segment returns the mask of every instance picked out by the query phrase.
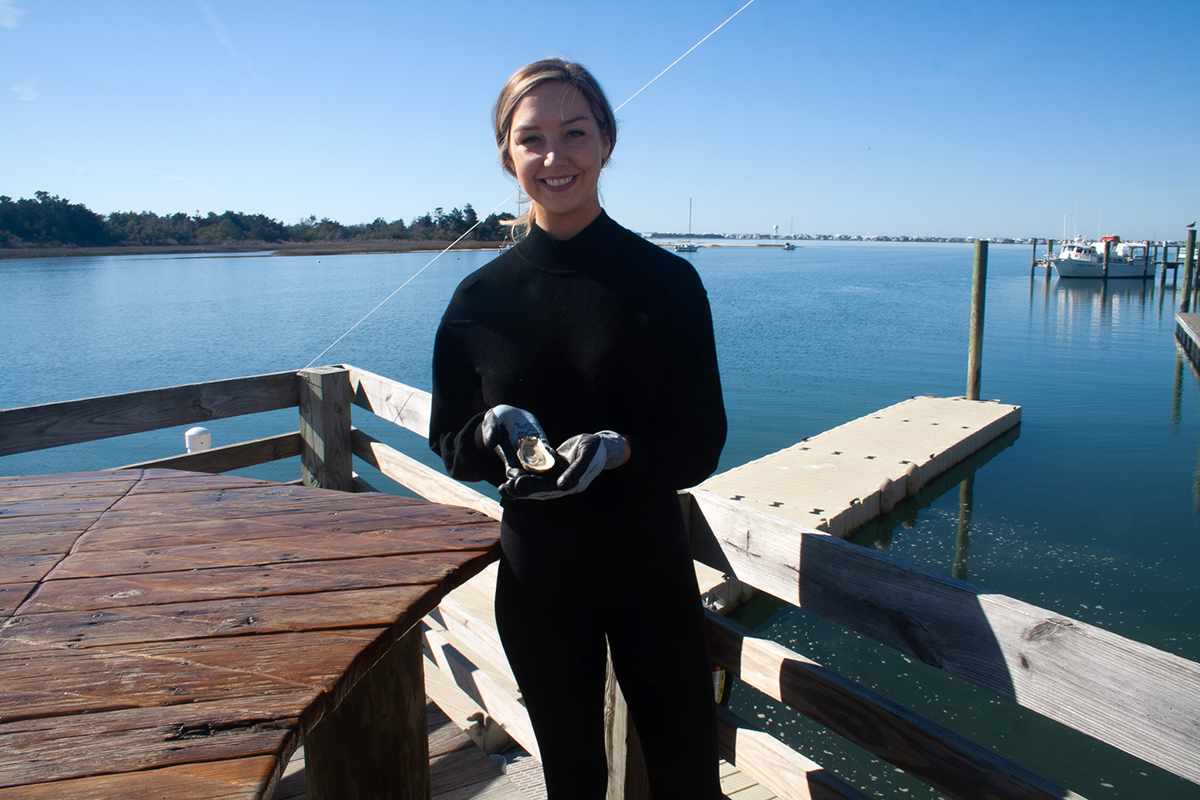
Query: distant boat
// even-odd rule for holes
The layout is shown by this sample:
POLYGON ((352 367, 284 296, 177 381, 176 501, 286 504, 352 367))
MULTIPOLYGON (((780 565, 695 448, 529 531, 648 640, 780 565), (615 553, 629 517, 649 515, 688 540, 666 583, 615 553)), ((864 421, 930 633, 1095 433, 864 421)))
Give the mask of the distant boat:
POLYGON ((786 251, 790 251, 795 249, 794 243, 787 242, 782 246, 782 250, 786 251))
POLYGON ((689 253, 698 251, 697 245, 690 243, 683 243, 674 245, 674 250, 681 253, 685 252, 689 253))
POLYGON ((1104 241, 1110 242, 1107 278, 1154 278, 1156 265, 1148 259, 1148 243, 1121 242, 1118 236, 1104 236, 1100 243, 1089 242, 1079 239, 1064 244, 1057 255, 1048 260, 1061 278, 1082 278, 1099 279, 1104 277, 1104 241), (1140 254, 1135 252, 1140 247, 1140 254))

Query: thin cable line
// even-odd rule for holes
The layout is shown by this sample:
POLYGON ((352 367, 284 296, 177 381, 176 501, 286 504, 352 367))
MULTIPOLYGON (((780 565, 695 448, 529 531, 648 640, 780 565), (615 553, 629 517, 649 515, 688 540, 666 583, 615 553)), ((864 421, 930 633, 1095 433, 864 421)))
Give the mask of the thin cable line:
MULTIPOLYGON (((431 265, 473 231, 486 219, 481 217, 477 222, 424 265, 334 341, 309 362, 304 368, 310 367, 325 354, 345 338, 388 301, 419 276, 431 265)), ((749 0, 744 5, 690 48, 622 103, 612 110, 616 113, 661 77, 754 2, 754 0, 749 0)), ((494 214, 499 208, 520 192, 519 188, 498 204, 488 215, 494 214)))
MULTIPOLYGON (((303 367, 307 369, 360 325, 370 316, 415 279, 437 260, 478 227, 486 218, 479 218, 477 222, 437 254, 359 320, 303 367)), ((488 216, 492 214, 511 199, 518 191, 514 191, 492 209, 488 216)))
POLYGON ((750 0, 733 14, 704 37, 633 94, 625 101, 615 108, 613 112, 618 111, 631 101, 660 77, 672 68, 714 34, 718 31, 755 1, 750 0))

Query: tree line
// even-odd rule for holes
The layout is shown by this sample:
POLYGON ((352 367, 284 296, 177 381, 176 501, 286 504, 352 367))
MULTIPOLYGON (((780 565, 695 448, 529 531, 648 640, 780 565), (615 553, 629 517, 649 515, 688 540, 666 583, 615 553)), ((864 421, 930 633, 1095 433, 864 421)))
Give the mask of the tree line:
MULTIPOLYGON (((116 212, 103 216, 82 205, 39 190, 33 198, 16 200, 0 194, 0 247, 63 245, 92 246, 117 245, 211 245, 245 242, 279 243, 379 239, 404 239, 426 241, 458 239, 480 220, 470 204, 447 211, 439 207, 406 223, 401 218, 389 222, 380 217, 369 223, 344 225, 334 220, 313 215, 290 226, 264 215, 227 211, 222 214, 190 215, 181 212, 160 216, 153 212, 116 212)), ((502 223, 515 217, 507 212, 489 215, 467 238, 482 241, 502 241, 509 231, 502 223)))

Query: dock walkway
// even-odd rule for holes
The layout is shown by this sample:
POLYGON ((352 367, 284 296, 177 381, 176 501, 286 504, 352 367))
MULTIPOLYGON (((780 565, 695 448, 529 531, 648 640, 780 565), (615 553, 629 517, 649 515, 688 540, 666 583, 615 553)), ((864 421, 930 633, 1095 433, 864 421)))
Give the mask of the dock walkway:
POLYGON ((1021 407, 997 402, 971 401, 964 398, 914 397, 804 440, 795 445, 710 478, 698 487, 763 511, 843 538, 871 519, 890 510, 907 496, 914 496, 919 489, 1020 422, 1021 407))

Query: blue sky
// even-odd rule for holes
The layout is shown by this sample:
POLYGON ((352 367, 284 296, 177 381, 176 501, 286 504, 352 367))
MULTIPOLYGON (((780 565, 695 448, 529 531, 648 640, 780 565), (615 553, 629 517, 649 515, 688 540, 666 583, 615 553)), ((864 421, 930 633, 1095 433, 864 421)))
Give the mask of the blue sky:
MULTIPOLYGON (((620 111, 618 144, 601 185, 603 204, 618 221, 636 230, 686 230, 691 197, 696 231, 830 233, 1061 237, 1064 225, 1090 235, 1099 227, 1127 238, 1182 238, 1185 224, 1200 216, 1200 76, 1194 4, 1181 2, 810 2, 758 0, 620 111)), ((739 8, 746 0, 675 0, 542 3, 194 0, 0 0, 0 193, 25 198, 42 189, 106 213, 119 210, 260 212, 290 224, 312 213, 348 223, 411 217, 437 207, 513 210, 513 184, 497 167, 488 113, 502 82, 521 64, 550 54, 589 65, 617 105, 739 8)))

